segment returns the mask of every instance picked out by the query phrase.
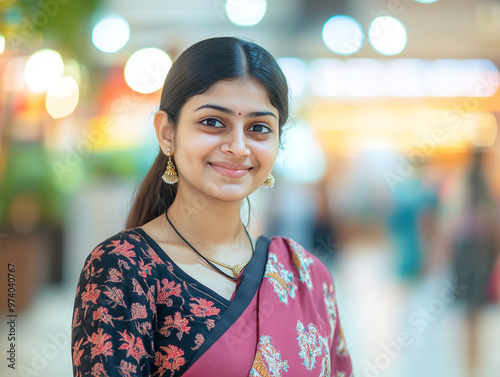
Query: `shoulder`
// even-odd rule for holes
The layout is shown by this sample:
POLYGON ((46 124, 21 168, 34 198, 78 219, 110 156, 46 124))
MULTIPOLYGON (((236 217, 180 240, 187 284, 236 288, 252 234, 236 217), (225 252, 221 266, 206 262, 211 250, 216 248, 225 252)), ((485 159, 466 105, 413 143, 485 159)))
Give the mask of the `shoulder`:
POLYGON ((309 280, 313 278, 329 283, 332 282, 332 277, 330 271, 320 259, 307 250, 300 244, 291 238, 279 236, 274 236, 272 239, 273 248, 270 248, 270 252, 278 252, 288 259, 289 263, 297 269, 302 279, 309 280))
POLYGON ((137 267, 144 264, 148 260, 152 260, 155 262, 161 262, 142 235, 133 228, 129 229, 123 230, 109 237, 95 246, 91 253, 87 257, 85 261, 84 270, 94 264, 109 265, 114 265, 118 264, 126 269, 137 267))

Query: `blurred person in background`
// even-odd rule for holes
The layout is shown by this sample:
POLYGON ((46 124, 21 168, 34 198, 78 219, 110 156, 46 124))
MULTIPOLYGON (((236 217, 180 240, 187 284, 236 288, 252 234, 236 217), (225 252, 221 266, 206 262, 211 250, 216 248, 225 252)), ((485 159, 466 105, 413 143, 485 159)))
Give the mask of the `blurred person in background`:
POLYGON ((480 149, 473 149, 471 157, 471 165, 464 178, 464 190, 461 211, 454 225, 453 241, 451 245, 452 251, 452 263, 455 279, 455 283, 461 292, 458 299, 463 301, 466 309, 468 358, 467 363, 469 376, 477 376, 479 338, 478 337, 481 310, 489 303, 488 288, 494 265, 497 258, 500 244, 499 233, 499 221, 495 199, 492 194, 484 170, 484 152, 480 149))
POLYGON ((165 80, 160 106, 154 120, 160 150, 157 158, 139 190, 128 220, 126 229, 100 243, 87 258, 80 277, 74 308, 72 342, 74 375, 79 376, 242 376, 280 375, 286 371, 286 376, 352 376, 352 367, 341 328, 332 277, 324 264, 292 239, 250 235, 241 219, 241 202, 261 186, 272 186, 274 179, 271 174, 281 140, 281 132, 288 115, 288 90, 286 80, 274 58, 260 46, 240 39, 225 37, 201 41, 187 49, 174 63, 165 80))
POLYGON ((412 174, 394 186, 392 193, 392 209, 387 218, 388 228, 396 253, 396 272, 399 278, 408 282, 414 281, 420 277, 423 272, 429 241, 436 237, 431 233, 433 227, 428 225, 435 223, 435 211, 437 203, 437 191, 427 185, 423 178, 427 162, 423 161, 414 166, 412 174))

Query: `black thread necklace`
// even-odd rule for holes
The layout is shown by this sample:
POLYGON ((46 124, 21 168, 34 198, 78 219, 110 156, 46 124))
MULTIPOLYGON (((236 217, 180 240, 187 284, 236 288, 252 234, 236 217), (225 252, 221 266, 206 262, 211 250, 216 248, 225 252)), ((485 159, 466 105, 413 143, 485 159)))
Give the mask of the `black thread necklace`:
MULTIPOLYGON (((165 214, 167 220, 173 229, 180 238, 198 255, 210 265, 213 269, 222 274, 236 283, 238 277, 240 273, 246 265, 250 262, 251 258, 246 262, 242 263, 232 266, 204 256, 193 247, 179 232, 175 227, 170 220, 168 216, 168 211, 166 211, 165 214), (233 276, 231 276, 226 273, 212 263, 218 264, 229 269, 233 272, 233 276)), ((242 224, 244 229, 249 239, 251 245, 252 251, 252 257, 254 253, 254 248, 253 243, 249 234, 246 228, 242 222, 242 224)))

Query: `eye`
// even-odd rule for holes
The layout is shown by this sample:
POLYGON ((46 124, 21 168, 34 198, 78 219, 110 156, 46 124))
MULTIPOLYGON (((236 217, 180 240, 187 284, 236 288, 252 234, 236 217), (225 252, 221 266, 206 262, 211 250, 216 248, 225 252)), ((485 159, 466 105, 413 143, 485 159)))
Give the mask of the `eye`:
POLYGON ((200 122, 207 126, 215 128, 219 128, 224 127, 220 121, 214 118, 208 118, 200 122), (220 126, 217 126, 217 124, 220 124, 220 126))
POLYGON ((270 128, 262 124, 257 124, 252 126, 251 125, 250 130, 253 129, 255 129, 252 131, 259 133, 267 133, 271 132, 270 128))

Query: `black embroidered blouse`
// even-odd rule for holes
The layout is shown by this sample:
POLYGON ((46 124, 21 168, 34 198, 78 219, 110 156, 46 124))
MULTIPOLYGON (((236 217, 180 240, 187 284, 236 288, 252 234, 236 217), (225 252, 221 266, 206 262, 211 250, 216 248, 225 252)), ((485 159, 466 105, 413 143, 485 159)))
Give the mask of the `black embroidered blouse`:
POLYGON ((79 377, 90 376, 114 376, 129 377, 138 375, 165 376, 172 377, 181 375, 229 305, 229 301, 188 275, 173 262, 142 228, 138 227, 120 232, 99 244, 87 257, 78 283, 73 316, 72 351, 74 375, 79 377))

